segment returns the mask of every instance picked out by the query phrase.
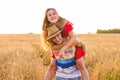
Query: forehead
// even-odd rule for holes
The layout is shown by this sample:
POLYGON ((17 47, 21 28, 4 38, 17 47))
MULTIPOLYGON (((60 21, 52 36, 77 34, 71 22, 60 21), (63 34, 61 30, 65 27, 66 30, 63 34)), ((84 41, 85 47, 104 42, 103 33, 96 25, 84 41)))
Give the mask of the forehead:
POLYGON ((56 37, 57 37, 61 36, 62 38, 61 33, 59 33, 55 35, 52 39, 56 37))
POLYGON ((52 9, 51 9, 47 11, 47 14, 52 13, 56 13, 56 11, 52 9))

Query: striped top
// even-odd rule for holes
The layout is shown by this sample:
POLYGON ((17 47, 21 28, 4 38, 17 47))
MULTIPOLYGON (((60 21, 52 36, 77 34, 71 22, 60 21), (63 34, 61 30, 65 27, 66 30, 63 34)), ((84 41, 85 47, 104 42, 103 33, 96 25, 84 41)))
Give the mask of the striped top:
POLYGON ((79 71, 76 67, 75 62, 75 47, 71 47, 67 49, 64 51, 64 57, 63 55, 64 59, 60 59, 58 55, 60 53, 56 50, 53 50, 53 55, 54 55, 56 59, 56 63, 57 67, 58 68, 56 72, 56 76, 64 78, 70 78, 79 77, 80 76, 80 72, 79 71))

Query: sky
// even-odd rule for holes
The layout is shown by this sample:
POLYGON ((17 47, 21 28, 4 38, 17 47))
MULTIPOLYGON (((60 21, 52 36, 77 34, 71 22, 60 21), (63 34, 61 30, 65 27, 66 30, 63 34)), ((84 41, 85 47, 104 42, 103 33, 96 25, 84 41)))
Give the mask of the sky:
POLYGON ((73 23, 74 31, 76 33, 81 34, 92 33, 96 33, 97 29, 109 29, 120 28, 120 0, 0 0, 0 34, 24 34, 28 33, 41 34, 42 25, 44 17, 44 14, 47 8, 55 8, 60 16, 64 17, 65 18, 73 23))

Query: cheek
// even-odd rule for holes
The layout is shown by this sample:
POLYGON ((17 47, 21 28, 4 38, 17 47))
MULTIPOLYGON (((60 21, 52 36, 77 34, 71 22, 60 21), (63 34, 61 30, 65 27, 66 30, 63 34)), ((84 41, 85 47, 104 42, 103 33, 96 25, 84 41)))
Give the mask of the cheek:
POLYGON ((56 14, 57 20, 59 18, 58 14, 57 16, 56 14))
POLYGON ((49 16, 47 17, 48 21, 50 21, 50 17, 49 16))
POLYGON ((63 40, 61 37, 60 40, 61 44, 63 40))
POLYGON ((59 34, 59 39, 62 40, 62 36, 60 35, 59 34))
POLYGON ((51 41, 55 43, 57 41, 55 39, 51 39, 51 41))
POLYGON ((51 16, 47 15, 46 18, 47 16, 48 22, 50 20, 51 16))

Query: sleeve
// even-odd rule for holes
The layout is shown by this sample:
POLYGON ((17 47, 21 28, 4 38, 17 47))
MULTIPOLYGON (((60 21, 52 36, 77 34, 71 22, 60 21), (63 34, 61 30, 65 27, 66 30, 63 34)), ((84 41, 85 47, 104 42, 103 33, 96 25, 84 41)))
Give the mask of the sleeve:
POLYGON ((66 37, 68 36, 68 32, 73 30, 72 23, 68 22, 67 22, 64 27, 63 32, 63 36, 66 37))
POLYGON ((84 56, 85 54, 85 53, 82 48, 78 47, 76 47, 75 58, 76 60, 84 56))
POLYGON ((52 52, 52 58, 55 58, 55 56, 52 52))
POLYGON ((67 22, 65 26, 65 31, 68 32, 72 30, 73 30, 72 23, 68 22, 67 22))

